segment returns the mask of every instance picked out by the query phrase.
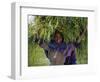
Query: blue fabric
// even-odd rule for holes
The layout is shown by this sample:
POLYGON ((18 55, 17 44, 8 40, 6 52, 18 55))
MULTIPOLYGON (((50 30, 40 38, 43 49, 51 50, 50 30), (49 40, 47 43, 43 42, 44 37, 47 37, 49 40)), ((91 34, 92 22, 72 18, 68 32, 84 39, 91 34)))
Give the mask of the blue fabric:
POLYGON ((58 44, 54 41, 51 41, 48 46, 49 46, 49 49, 56 50, 60 52, 63 52, 66 48, 67 47, 65 42, 60 43, 62 44, 58 44))

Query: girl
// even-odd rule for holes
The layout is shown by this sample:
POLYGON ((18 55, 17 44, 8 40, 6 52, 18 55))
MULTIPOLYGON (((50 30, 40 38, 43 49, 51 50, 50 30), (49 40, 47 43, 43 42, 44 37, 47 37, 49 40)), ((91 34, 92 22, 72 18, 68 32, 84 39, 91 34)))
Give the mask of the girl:
POLYGON ((54 37, 53 38, 48 44, 44 43, 40 44, 41 47, 44 48, 45 51, 47 56, 50 61, 51 65, 63 65, 64 63, 64 52, 66 49, 66 43, 64 42, 64 38, 61 32, 60 32, 56 30, 54 34, 54 37))

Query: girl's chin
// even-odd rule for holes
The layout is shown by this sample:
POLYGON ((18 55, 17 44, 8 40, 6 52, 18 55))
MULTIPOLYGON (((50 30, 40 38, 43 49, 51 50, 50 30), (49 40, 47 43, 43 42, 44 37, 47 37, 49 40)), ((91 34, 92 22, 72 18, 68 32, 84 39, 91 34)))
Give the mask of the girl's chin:
POLYGON ((61 42, 57 42, 57 44, 61 44, 61 42))

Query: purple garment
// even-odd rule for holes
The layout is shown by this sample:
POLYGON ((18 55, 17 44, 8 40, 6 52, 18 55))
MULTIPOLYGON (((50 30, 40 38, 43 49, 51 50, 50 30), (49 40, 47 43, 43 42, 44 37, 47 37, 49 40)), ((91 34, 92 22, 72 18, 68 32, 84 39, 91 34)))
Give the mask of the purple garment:
POLYGON ((76 64, 76 58, 75 47, 73 43, 71 43, 67 45, 67 54, 65 56, 65 64, 64 62, 65 65, 72 64, 76 64))
POLYGON ((75 49, 75 48, 73 44, 69 44, 68 47, 68 51, 67 56, 71 56, 72 51, 76 50, 75 49))

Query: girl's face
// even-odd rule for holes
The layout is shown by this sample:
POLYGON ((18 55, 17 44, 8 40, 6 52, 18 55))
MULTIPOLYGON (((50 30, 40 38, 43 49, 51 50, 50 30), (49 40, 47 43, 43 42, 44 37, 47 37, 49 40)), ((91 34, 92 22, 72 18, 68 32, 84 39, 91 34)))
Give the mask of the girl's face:
POLYGON ((59 44, 62 42, 62 36, 58 33, 56 33, 55 36, 55 42, 59 44))

